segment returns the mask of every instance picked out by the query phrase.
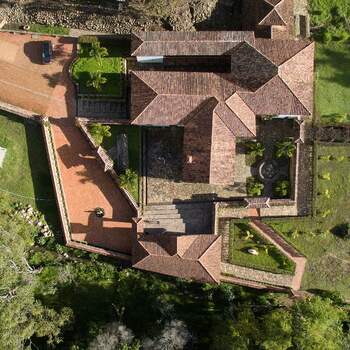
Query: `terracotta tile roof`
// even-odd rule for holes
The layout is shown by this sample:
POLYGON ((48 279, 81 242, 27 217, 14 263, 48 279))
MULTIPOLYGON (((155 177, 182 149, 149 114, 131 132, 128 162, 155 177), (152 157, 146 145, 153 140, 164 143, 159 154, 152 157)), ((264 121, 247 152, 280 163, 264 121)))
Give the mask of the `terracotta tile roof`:
POLYGON ((251 138, 251 137, 255 136, 236 114, 228 107, 226 103, 220 102, 216 107, 214 111, 219 118, 223 121, 226 126, 232 133, 235 137, 251 138))
POLYGON ((244 19, 243 21, 245 29, 255 30, 266 29, 270 27, 269 38, 289 38, 293 37, 294 27, 294 15, 293 11, 294 5, 294 0, 243 0, 243 15, 244 19), (274 30, 274 28, 279 28, 278 30, 274 30))
POLYGON ((187 279, 191 279, 206 282, 219 282, 220 274, 221 248, 221 236, 213 235, 185 235, 166 233, 161 234, 143 234, 135 245, 135 254, 133 254, 133 266, 137 268, 187 279))
POLYGON ((314 55, 315 44, 311 42, 308 46, 293 56, 279 67, 279 76, 306 108, 309 113, 307 114, 312 114, 313 108, 313 89, 314 55))
POLYGON ((288 87, 281 79, 279 76, 276 76, 268 82, 254 93, 238 93, 242 99, 252 110, 257 115, 279 115, 283 114, 290 115, 309 115, 309 112, 288 87))
MULTIPOLYGON (((256 90, 277 74, 277 67, 267 58, 250 45, 246 43, 242 43, 231 55, 231 73, 233 78, 237 85, 245 88, 248 90, 256 90)), ((241 87, 236 89, 242 91, 241 87)))
POLYGON ((255 136, 256 134, 256 117, 252 110, 249 107, 240 97, 237 93, 235 93, 227 100, 226 101, 227 106, 229 107, 242 122, 245 126, 251 133, 251 134, 255 136))
MULTIPOLYGON (((220 160, 218 151, 215 156, 213 152, 224 144, 230 149, 235 149, 231 142, 237 137, 249 138, 256 136, 256 115, 276 115, 280 114, 301 115, 308 115, 312 114, 313 96, 313 57, 314 45, 307 41, 285 40, 257 39, 254 46, 246 42, 242 42, 230 51, 231 63, 231 71, 227 73, 188 71, 181 66, 181 56, 178 56, 170 70, 166 70, 166 65, 160 70, 155 66, 148 70, 135 70, 131 72, 131 109, 132 123, 139 125, 185 125, 184 148, 183 181, 221 183, 224 177, 220 176, 220 160), (226 137, 222 144, 217 140, 217 129, 226 137), (214 118, 219 118, 222 123, 216 121, 217 128, 212 127, 214 118), (177 61, 182 68, 178 71, 174 69, 177 61), (227 130, 232 134, 232 140, 228 135, 227 130)), ((227 152, 221 152, 222 156, 221 160, 222 168, 228 183, 232 183, 233 167, 229 166, 231 154, 227 152)), ((197 34, 188 34, 190 40, 197 34)), ((185 33, 175 34, 184 37, 185 33)), ((148 33, 151 39, 153 34, 148 33)), ((165 37, 169 34, 160 34, 165 37)))
POLYGON ((284 21, 276 10, 273 10, 267 14, 259 23, 259 25, 263 25, 268 26, 277 25, 281 26, 286 25, 285 21, 284 21))
POLYGON ((260 39, 256 39, 255 48, 273 63, 278 66, 286 61, 311 44, 309 40, 287 40, 289 39, 282 40, 260 39))
POLYGON ((253 32, 235 31, 211 31, 189 32, 164 31, 162 32, 136 32, 132 34, 132 43, 131 48, 132 56, 165 56, 208 55, 213 55, 215 56, 224 54, 232 49, 238 44, 244 41, 254 44, 255 37, 253 32))

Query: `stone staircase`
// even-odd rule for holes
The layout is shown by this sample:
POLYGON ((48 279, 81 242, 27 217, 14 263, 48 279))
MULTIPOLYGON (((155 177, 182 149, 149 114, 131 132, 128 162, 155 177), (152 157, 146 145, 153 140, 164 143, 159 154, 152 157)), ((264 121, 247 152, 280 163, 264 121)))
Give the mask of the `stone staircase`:
POLYGON ((207 203, 202 204, 196 203, 184 204, 179 204, 150 205, 145 207, 143 214, 145 232, 155 233, 170 232, 174 232, 191 234, 212 233, 212 206, 207 203))

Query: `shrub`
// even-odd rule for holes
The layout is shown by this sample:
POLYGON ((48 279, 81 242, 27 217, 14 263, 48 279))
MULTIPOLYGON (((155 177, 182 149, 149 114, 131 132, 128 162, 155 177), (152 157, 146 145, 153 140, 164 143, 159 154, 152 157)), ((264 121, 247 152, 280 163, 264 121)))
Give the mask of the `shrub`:
POLYGON ((279 158, 291 158, 293 155, 296 149, 296 147, 292 140, 290 139, 286 139, 283 141, 276 142, 276 157, 279 158))
POLYGON ((275 187, 274 190, 275 194, 280 197, 286 197, 289 195, 290 191, 290 182, 287 180, 281 180, 277 182, 275 187))
POLYGON ((252 155, 256 157, 263 157, 265 149, 264 145, 262 143, 255 141, 248 141, 245 145, 246 150, 249 155, 252 155))
POLYGON ((331 231, 332 233, 341 238, 346 239, 350 239, 350 223, 344 223, 339 225, 338 225, 334 227, 331 231))
POLYGON ((326 180, 330 181, 331 180, 331 176, 329 172, 325 173, 324 173, 320 175, 319 174, 320 179, 326 180))
POLYGON ((138 180, 138 176, 136 172, 131 169, 126 169, 126 170, 123 174, 119 175, 120 185, 123 188, 129 188, 133 186, 137 181, 138 180))
POLYGON ((95 123, 88 126, 88 129, 92 137, 97 144, 100 145, 102 144, 103 140, 105 137, 109 137, 111 136, 110 127, 109 125, 103 125, 99 123, 95 123))
POLYGON ((253 177, 251 177, 247 179, 246 187, 247 189, 247 194, 250 196, 261 196, 263 192, 264 188, 264 185, 260 181, 253 177))
POLYGON ((330 161, 332 157, 331 155, 320 155, 319 157, 318 155, 318 159, 324 161, 330 161))

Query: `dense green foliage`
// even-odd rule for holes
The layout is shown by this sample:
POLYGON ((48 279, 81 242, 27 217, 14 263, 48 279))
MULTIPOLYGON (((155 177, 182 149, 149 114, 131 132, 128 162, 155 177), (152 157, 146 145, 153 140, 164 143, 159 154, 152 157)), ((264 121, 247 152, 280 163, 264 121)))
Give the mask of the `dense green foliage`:
POLYGON ((314 30, 314 35, 316 39, 326 42, 335 41, 347 41, 350 37, 350 4, 348 0, 310 0, 309 5, 312 25, 314 30))
POLYGON ((294 140, 287 139, 285 140, 276 142, 276 157, 279 158, 291 158, 293 155, 296 149, 296 147, 293 141, 294 140))
POLYGON ((2 247, 0 257, 0 349, 20 349, 27 345, 30 338, 34 336, 38 338, 45 337, 48 343, 57 343, 61 342, 60 331, 72 318, 72 313, 69 308, 61 307, 59 313, 53 308, 46 307, 36 296, 36 290, 39 284, 39 271, 31 267, 27 260, 29 256, 29 250, 33 243, 33 233, 34 229, 15 213, 14 209, 11 208, 8 199, 4 197, 0 197, 0 246, 2 247))
POLYGON ((257 179, 253 177, 248 177, 246 183, 247 194, 250 196, 261 196, 263 192, 264 188, 264 184, 262 183, 257 179))
POLYGON ((289 195, 290 191, 290 182, 287 180, 278 180, 276 184, 274 190, 275 194, 280 197, 286 197, 289 195))

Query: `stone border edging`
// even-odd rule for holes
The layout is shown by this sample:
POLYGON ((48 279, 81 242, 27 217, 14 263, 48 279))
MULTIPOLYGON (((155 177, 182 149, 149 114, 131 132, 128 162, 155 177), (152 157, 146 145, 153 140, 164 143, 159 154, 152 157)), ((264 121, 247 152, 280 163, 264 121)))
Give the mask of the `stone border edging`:
POLYGON ((95 153, 99 161, 104 167, 104 171, 109 173, 109 174, 131 206, 135 211, 137 213, 137 217, 140 217, 141 211, 138 205, 128 190, 120 186, 120 182, 119 178, 114 169, 110 165, 112 161, 112 165, 114 161, 110 159, 106 152, 101 146, 97 145, 91 136, 86 126, 88 123, 76 117, 77 126, 81 131, 84 136, 88 141, 91 148, 95 153))

